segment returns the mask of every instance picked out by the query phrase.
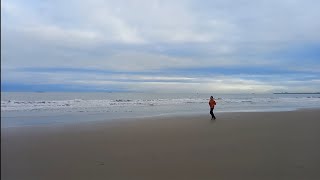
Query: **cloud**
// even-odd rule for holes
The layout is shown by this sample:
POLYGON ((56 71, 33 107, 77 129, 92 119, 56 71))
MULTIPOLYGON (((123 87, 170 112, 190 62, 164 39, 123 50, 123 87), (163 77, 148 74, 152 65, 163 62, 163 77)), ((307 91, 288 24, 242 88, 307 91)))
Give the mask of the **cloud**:
POLYGON ((20 31, 30 38, 35 38, 40 40, 49 43, 61 46, 77 47, 81 46, 79 47, 87 46, 91 44, 95 44, 101 42, 101 35, 95 32, 82 30, 80 31, 77 29, 64 29, 60 27, 56 26, 39 26, 41 25, 34 27, 27 27, 20 31))
POLYGON ((298 91, 313 91, 320 88, 319 75, 307 76, 303 75, 297 79, 295 74, 288 74, 285 76, 281 74, 244 75, 234 74, 223 74, 212 72, 209 74, 177 73, 168 71, 154 72, 120 72, 104 71, 92 69, 83 70, 73 69, 29 69, 21 70, 17 69, 6 72, 5 82, 17 83, 28 82, 27 84, 36 86, 51 87, 51 90, 60 89, 65 89, 69 86, 80 91, 89 89, 107 91, 111 89, 115 89, 124 91, 153 92, 179 92, 216 93, 248 93, 252 92, 263 93, 280 92, 287 91, 287 88, 298 91), (52 87, 54 85, 57 87, 52 87))
POLYGON ((161 43, 205 42, 209 42, 217 39, 233 25, 218 19, 211 19, 207 22, 203 22, 199 23, 199 18, 191 10, 187 1, 158 1, 154 0, 150 1, 106 1, 94 0, 92 1, 72 1, 64 4, 59 1, 53 3, 47 2, 49 4, 40 3, 31 7, 19 2, 5 2, 4 11, 6 16, 16 24, 12 25, 15 26, 23 31, 27 31, 34 35, 34 33, 47 40, 48 34, 52 33, 56 40, 63 42, 71 37, 65 39, 65 36, 76 34, 87 34, 88 30, 92 34, 100 34, 99 38, 108 43, 127 43, 131 44, 152 43, 161 43), (44 13, 43 9, 50 10, 49 6, 56 7, 56 11, 51 14, 44 16, 39 13, 44 13), (72 10, 72 14, 64 10, 64 5, 68 5, 72 10), (63 18, 70 20, 69 24, 63 23, 63 18), (60 17, 58 13, 63 13, 64 17, 60 17), (21 21, 21 19, 26 19, 26 21, 21 21))
POLYGON ((134 1, 118 0, 103 0, 37 1, 6 0, 1 2, 2 27, 1 36, 1 54, 3 75, 2 80, 13 82, 24 82, 41 84, 62 82, 66 84, 89 84, 98 88, 105 88, 107 84, 128 90, 173 91, 238 91, 255 91, 264 92, 280 89, 290 88, 315 90, 320 87, 318 83, 319 73, 320 22, 315 20, 320 18, 318 9, 320 2, 309 0, 279 1, 273 0, 267 1, 263 0, 255 1, 243 0, 239 1, 223 0, 206 1, 182 0, 171 1, 145 0, 134 1), (49 69, 64 69, 80 69, 76 72, 70 72, 53 73, 49 69), (26 72, 20 70, 25 68, 48 70, 41 72, 26 72), (96 71, 113 71, 106 78, 96 71), (216 81, 207 79, 212 74, 216 81), (302 82, 301 77, 307 79, 306 83, 302 82), (84 69, 94 69, 90 73, 84 69), (283 75, 289 76, 287 80, 283 75))

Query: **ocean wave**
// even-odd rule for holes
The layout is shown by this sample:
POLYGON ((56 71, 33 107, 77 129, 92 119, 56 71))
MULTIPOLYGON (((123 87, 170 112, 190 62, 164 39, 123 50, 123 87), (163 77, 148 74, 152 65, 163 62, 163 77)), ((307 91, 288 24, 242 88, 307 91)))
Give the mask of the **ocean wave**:
MULTIPOLYGON (((161 98, 156 99, 115 99, 87 100, 81 99, 65 100, 27 101, 15 100, 1 101, 1 112, 10 111, 25 111, 46 110, 77 111, 75 112, 84 111, 93 111, 97 109, 120 107, 138 107, 171 106, 181 106, 196 105, 198 104, 202 106, 207 105, 209 99, 203 98, 167 98, 169 99, 161 98)), ((298 98, 294 97, 286 98, 276 98, 272 97, 268 98, 216 98, 218 106, 225 107, 227 108, 233 106, 285 106, 286 104, 297 105, 302 103, 307 106, 311 104, 312 105, 320 105, 320 97, 308 97, 298 98)))

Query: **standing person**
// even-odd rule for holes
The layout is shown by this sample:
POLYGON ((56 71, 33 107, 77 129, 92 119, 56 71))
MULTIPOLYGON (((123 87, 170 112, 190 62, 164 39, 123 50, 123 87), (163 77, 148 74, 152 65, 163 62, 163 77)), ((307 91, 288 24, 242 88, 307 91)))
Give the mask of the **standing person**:
POLYGON ((214 100, 213 96, 211 96, 209 102, 210 109, 210 113, 212 117, 211 120, 215 119, 213 120, 217 119, 216 118, 213 112, 214 107, 216 104, 215 100, 214 100))

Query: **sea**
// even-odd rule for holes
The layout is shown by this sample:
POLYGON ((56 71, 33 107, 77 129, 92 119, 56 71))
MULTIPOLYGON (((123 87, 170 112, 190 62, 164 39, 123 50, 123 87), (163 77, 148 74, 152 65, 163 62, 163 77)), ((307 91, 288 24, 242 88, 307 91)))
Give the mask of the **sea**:
POLYGON ((145 117, 170 116, 208 114, 209 118, 209 108, 208 103, 210 95, 214 97, 217 103, 214 111, 218 114, 225 112, 242 112, 287 111, 308 108, 320 108, 320 94, 249 94, 223 94, 183 93, 144 93, 102 92, 7 92, 1 92, 1 128, 26 126, 49 125, 53 124, 98 121, 113 121, 123 119, 133 119, 145 117))

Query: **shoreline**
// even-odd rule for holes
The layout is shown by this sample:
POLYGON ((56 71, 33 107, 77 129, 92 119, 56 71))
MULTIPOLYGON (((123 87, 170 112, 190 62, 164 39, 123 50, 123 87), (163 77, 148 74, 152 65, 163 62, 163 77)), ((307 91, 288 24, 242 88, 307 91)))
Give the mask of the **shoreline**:
MULTIPOLYGON (((208 114, 209 118, 209 109, 208 111, 198 112, 189 112, 169 113, 165 113, 154 115, 137 115, 129 118, 129 115, 121 117, 114 117, 104 118, 109 114, 105 113, 92 113, 88 114, 76 113, 67 113, 55 115, 50 114, 46 116, 32 116, 34 115, 26 116, 11 117, 9 116, 1 116, 1 129, 13 128, 26 127, 40 127, 60 125, 64 126, 65 125, 69 125, 81 123, 93 123, 102 122, 121 121, 126 120, 130 121, 131 120, 153 118, 183 118, 191 116, 203 116, 208 114), (18 119, 16 124, 13 124, 13 122, 7 122, 11 119, 18 119), (95 119, 93 120, 86 120, 88 119, 95 119)), ((320 108, 315 107, 313 108, 281 108, 279 109, 273 108, 261 110, 262 109, 254 110, 243 110, 221 111, 214 111, 215 114, 241 113, 260 113, 271 112, 269 113, 276 112, 288 112, 297 111, 320 110, 320 108)))
POLYGON ((236 179, 241 178, 250 180, 263 179, 285 179, 296 180, 304 179, 313 180, 320 178, 320 158, 319 154, 320 148, 319 140, 320 136, 320 110, 310 109, 286 112, 218 113, 216 121, 211 121, 208 115, 180 117, 166 117, 134 119, 117 121, 104 121, 37 127, 24 127, 1 129, 1 179, 24 179, 29 180, 52 179, 140 179, 236 179))

